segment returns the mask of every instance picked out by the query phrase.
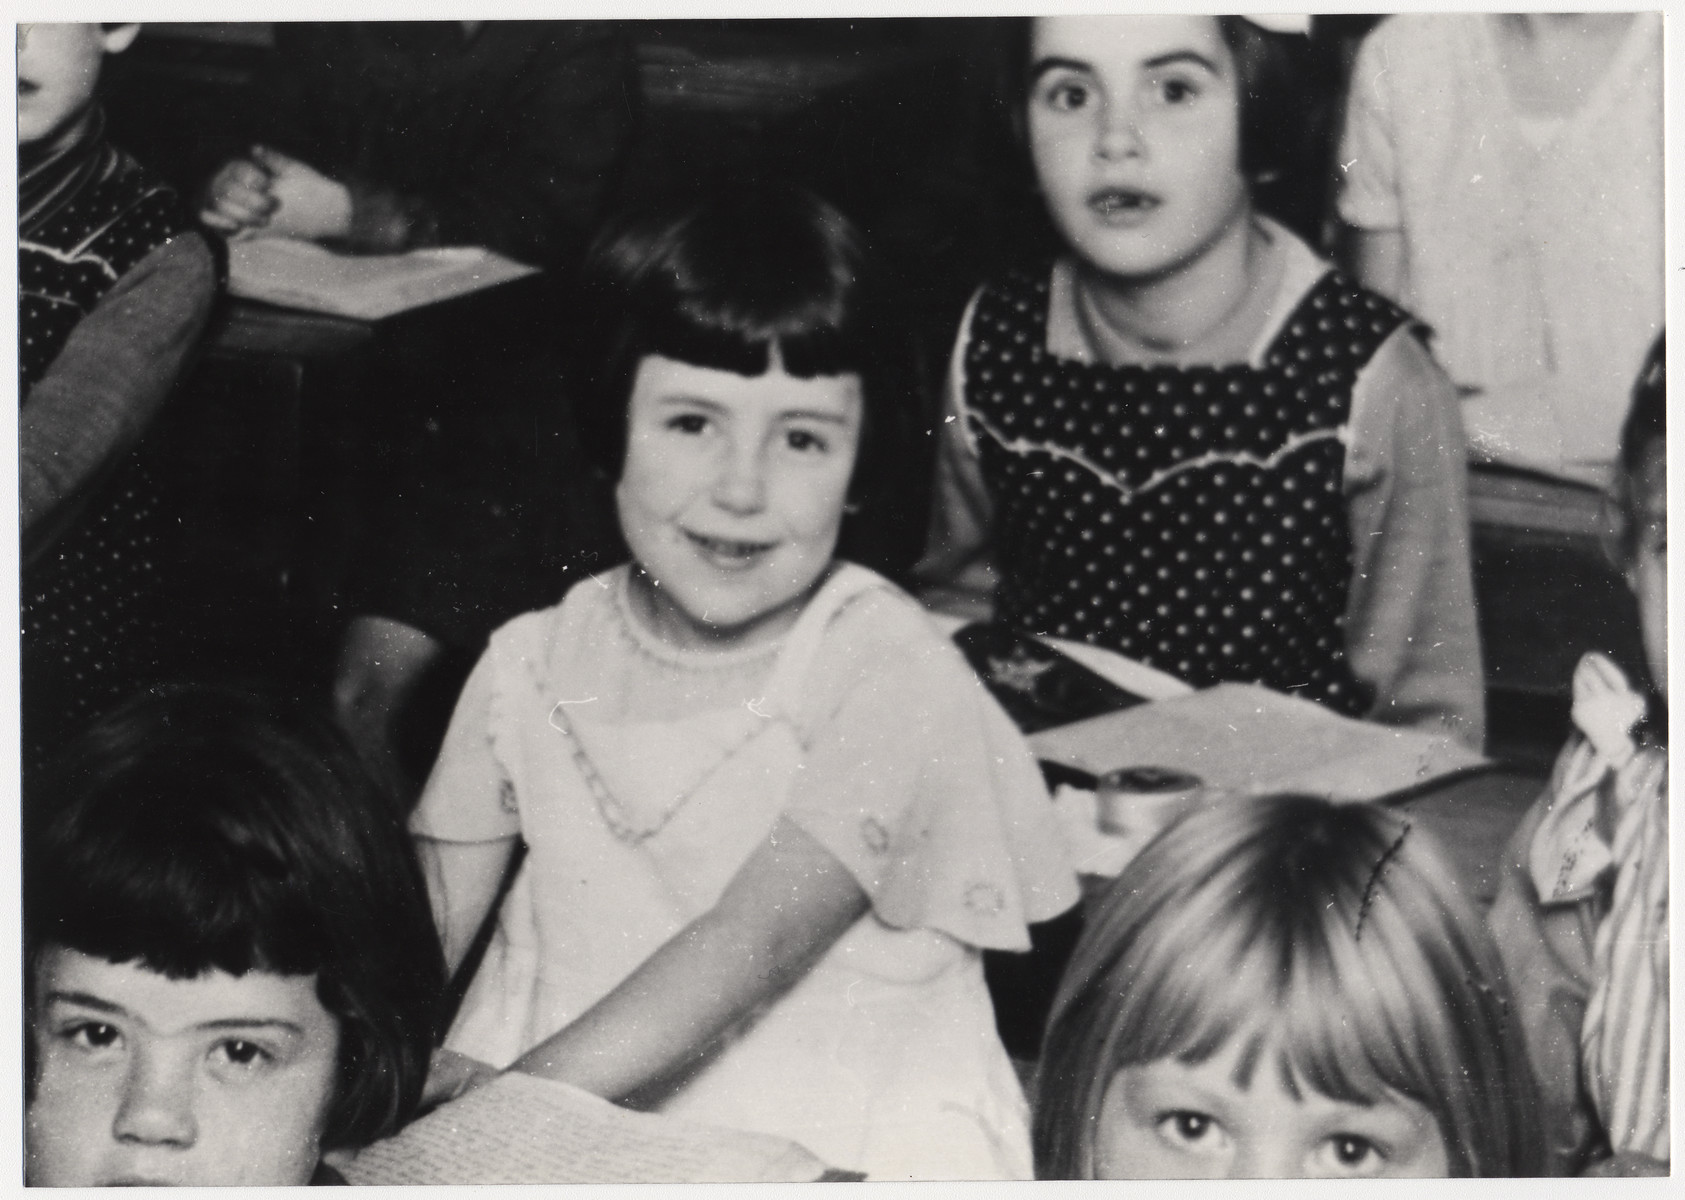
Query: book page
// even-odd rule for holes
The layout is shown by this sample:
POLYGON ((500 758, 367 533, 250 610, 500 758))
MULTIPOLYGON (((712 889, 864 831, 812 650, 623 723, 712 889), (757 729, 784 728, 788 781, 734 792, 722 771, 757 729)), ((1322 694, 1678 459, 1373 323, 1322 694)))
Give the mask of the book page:
POLYGON ((1449 774, 1479 766, 1487 760, 1449 736, 1349 719, 1314 703, 1281 694, 1256 685, 1221 684, 1216 687, 1037 733, 1029 740, 1037 756, 1099 775, 1121 767, 1156 766, 1191 772, 1211 788, 1245 794, 1285 791, 1305 792, 1338 800, 1370 800, 1422 785, 1449 774))
POLYGON ((374 320, 537 273, 536 269, 478 247, 427 248, 394 255, 344 255, 309 242, 279 237, 260 237, 231 242, 229 249, 229 292, 236 296, 294 308, 368 320, 374 320))
POLYGON ((672 1117, 624 1109, 571 1086, 511 1071, 412 1123, 397 1135, 369 1147, 337 1167, 351 1184, 367 1185, 807 1182, 838 1175, 799 1145, 775 1136, 719 1128, 672 1117))

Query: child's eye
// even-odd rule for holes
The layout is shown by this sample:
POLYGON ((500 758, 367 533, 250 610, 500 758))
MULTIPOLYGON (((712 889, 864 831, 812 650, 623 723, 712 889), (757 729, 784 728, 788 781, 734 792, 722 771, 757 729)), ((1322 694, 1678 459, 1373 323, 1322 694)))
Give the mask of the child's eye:
POLYGON ((256 1043, 245 1039, 227 1039, 218 1043, 213 1050, 213 1058, 221 1065, 250 1069, 264 1066, 273 1061, 274 1057, 269 1051, 256 1043))
POLYGON ((1043 90, 1043 102, 1046 106, 1055 110, 1065 112, 1078 110, 1087 104, 1091 96, 1091 89, 1079 80, 1056 80, 1043 90))
POLYGON ((1202 93, 1197 83, 1192 80, 1182 77, 1172 76, 1155 81, 1154 88, 1157 98, 1164 104, 1173 106, 1185 104, 1195 99, 1202 93))
POLYGON ((1185 1148, 1205 1151, 1213 1148, 1219 1139, 1216 1133, 1216 1121, 1208 1114, 1193 1110, 1171 1110, 1160 1115, 1157 1122, 1160 1133, 1170 1141, 1185 1148))
POLYGON ((682 413, 669 418, 666 424, 667 428, 683 433, 692 435, 699 434, 705 431, 708 425, 708 418, 701 414, 695 413, 682 413))
POLYGON ((1328 1165, 1339 1173, 1364 1173, 1378 1169, 1384 1157, 1378 1147, 1367 1138, 1356 1134, 1340 1133, 1329 1138, 1325 1145, 1325 1155, 1328 1165))
POLYGON ((78 1048, 88 1052, 97 1052, 115 1047, 121 1041, 121 1032, 115 1026, 101 1022, 78 1022, 62 1029, 59 1033, 60 1038, 78 1048))
POLYGON ((828 448, 828 444, 824 438, 810 431, 797 429, 788 431, 786 435, 786 443, 791 449, 801 452, 815 453, 822 452, 828 448))

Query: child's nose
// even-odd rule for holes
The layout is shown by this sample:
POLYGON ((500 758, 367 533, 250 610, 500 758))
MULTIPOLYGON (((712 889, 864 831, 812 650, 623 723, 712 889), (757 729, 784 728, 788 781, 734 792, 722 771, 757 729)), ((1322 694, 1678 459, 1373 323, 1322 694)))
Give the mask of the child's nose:
POLYGON ((1302 1165, 1297 1159, 1287 1139, 1279 1136, 1264 1136, 1240 1140, 1235 1147, 1225 1177, 1232 1179, 1276 1179, 1296 1177, 1303 1174, 1302 1165))
POLYGON ((1142 155, 1145 148, 1141 134, 1137 112, 1131 105, 1112 101, 1102 107, 1094 152, 1101 160, 1113 160, 1142 155))
POLYGON ((197 1134, 191 1065, 165 1061, 163 1056, 141 1053, 134 1056, 113 1131, 119 1141, 186 1148, 195 1142, 197 1134))
POLYGON ((732 446, 715 482, 714 499, 719 506, 735 513, 753 513, 764 507, 766 498, 765 468, 759 448, 754 446, 732 446))

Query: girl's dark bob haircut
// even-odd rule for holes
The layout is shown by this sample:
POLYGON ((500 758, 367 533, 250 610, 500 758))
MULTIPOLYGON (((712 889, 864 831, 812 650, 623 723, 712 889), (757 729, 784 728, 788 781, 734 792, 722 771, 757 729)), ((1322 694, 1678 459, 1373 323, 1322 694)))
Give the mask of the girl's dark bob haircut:
POLYGON ((134 962, 173 979, 190 979, 210 970, 316 976, 317 997, 340 1026, 339 1078, 324 1130, 323 1149, 358 1148, 396 1131, 417 1109, 439 1018, 444 972, 422 876, 397 806, 373 784, 356 753, 324 718, 282 701, 222 687, 180 686, 145 693, 95 724, 26 789, 24 805, 24 903, 26 972, 49 947, 61 947, 117 963, 134 962))
POLYGON ((1304 795, 1213 799, 1174 822, 1126 867, 1090 912, 1055 999, 1038 1071, 1033 1129, 1037 1176, 1044 1179, 1094 1178, 1099 1119, 1106 1090, 1121 1068, 1173 1058, 1191 1066, 1207 1061, 1235 1038, 1245 1038, 1243 1060, 1278 1072, 1291 1094, 1309 1090, 1343 1103, 1368 1104, 1397 1093, 1422 1105, 1435 1117, 1453 1177, 1539 1175, 1544 1165, 1536 1086, 1497 952, 1482 920, 1465 902, 1440 854, 1408 820, 1375 804, 1342 804, 1304 795))
POLYGON ((752 377, 764 372, 777 360, 788 374, 802 379, 852 373, 861 379, 864 408, 862 432, 838 551, 848 558, 860 532, 903 517, 906 464, 920 461, 926 439, 910 339, 893 309, 894 287, 881 275, 862 234, 839 210, 801 187, 754 181, 631 213, 605 227, 586 255, 578 289, 582 330, 576 374, 580 436, 588 459, 610 479, 619 479, 624 463, 629 402, 639 364, 649 354, 752 377))

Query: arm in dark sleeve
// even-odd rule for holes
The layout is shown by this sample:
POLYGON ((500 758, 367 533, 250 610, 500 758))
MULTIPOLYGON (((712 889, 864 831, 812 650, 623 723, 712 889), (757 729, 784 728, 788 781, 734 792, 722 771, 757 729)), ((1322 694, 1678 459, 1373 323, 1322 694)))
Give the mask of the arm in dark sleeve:
POLYGON ((548 23, 541 52, 520 95, 506 98, 496 133, 465 158, 442 186, 426 194, 406 192, 374 180, 347 178, 353 209, 350 246, 363 251, 394 251, 422 245, 474 243, 538 264, 565 262, 578 252, 600 212, 630 133, 635 82, 630 54, 621 33, 603 22, 548 23))
POLYGON ((158 248, 127 272, 76 327, 58 356, 31 392, 19 415, 20 516, 24 538, 38 537, 62 507, 139 440, 162 406, 206 324, 216 295, 216 271, 210 250, 200 235, 184 232, 158 248))

